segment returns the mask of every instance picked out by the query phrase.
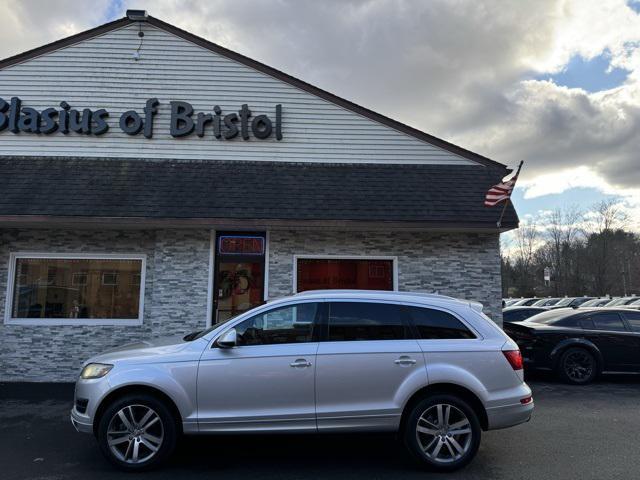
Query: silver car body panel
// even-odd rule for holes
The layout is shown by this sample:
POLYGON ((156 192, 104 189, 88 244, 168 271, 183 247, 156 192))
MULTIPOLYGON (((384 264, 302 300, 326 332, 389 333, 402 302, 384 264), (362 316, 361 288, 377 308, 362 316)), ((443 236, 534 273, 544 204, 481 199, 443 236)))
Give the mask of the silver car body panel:
POLYGON ((388 341, 324 342, 320 343, 317 356, 316 381, 316 405, 318 429, 324 431, 344 430, 393 429, 398 428, 403 407, 409 397, 415 392, 427 384, 427 373, 424 367, 424 357, 416 340, 404 340, 388 341))
POLYGON ((74 408, 71 413, 73 425, 80 431, 93 431, 93 423, 97 409, 109 394, 138 386, 158 390, 171 399, 180 413, 185 433, 260 432, 275 431, 310 432, 321 431, 398 430, 404 407, 414 394, 425 387, 441 384, 455 385, 467 389, 479 399, 486 411, 489 429, 508 427, 529 420, 534 402, 523 405, 521 400, 531 395, 531 391, 523 380, 522 371, 513 371, 501 351, 517 348, 516 344, 493 322, 481 313, 481 305, 448 297, 400 292, 318 291, 296 295, 267 303, 209 331, 206 335, 193 341, 184 341, 180 338, 162 339, 123 346, 93 357, 85 363, 108 363, 115 366, 105 377, 93 380, 78 379, 75 397, 89 400, 86 412, 82 414, 74 408), (393 303, 441 309, 454 315, 476 334, 477 339, 328 342, 246 346, 225 349, 216 347, 215 341, 220 335, 249 317, 274 308, 304 302, 321 302, 354 301, 393 303))
POLYGON ((317 343, 299 343, 295 344, 246 346, 228 349, 208 348, 202 354, 198 377, 199 426, 201 432, 291 430, 316 431, 315 408, 315 376, 317 343), (309 366, 291 367, 295 363, 309 362, 309 366))

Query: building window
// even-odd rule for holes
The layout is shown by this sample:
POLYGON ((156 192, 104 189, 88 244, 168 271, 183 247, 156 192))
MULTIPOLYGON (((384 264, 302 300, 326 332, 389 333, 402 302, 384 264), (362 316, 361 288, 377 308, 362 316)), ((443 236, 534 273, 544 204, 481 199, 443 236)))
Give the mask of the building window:
POLYGON ((10 323, 45 324, 51 325, 68 324, 140 324, 142 319, 144 288, 145 256, 68 255, 13 254, 11 260, 7 312, 6 320, 10 323))
POLYGON ((335 258, 327 257, 323 258, 295 257, 295 280, 294 289, 298 292, 321 289, 353 289, 376 290, 396 290, 396 277, 395 258, 391 257, 377 258, 335 258))

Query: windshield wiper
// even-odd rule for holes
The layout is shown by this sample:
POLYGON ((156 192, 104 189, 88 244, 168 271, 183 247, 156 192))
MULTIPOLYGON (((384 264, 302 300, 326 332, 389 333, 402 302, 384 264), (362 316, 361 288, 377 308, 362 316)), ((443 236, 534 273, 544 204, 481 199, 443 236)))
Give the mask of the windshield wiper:
POLYGON ((198 335, 202 333, 202 331, 194 331, 196 332, 192 332, 184 336, 183 339, 185 341, 193 341, 198 335))

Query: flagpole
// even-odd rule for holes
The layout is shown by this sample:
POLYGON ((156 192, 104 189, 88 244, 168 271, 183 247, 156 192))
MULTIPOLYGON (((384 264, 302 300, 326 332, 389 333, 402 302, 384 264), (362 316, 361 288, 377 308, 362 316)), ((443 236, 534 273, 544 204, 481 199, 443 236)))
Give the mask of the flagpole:
MULTIPOLYGON (((497 222, 497 228, 500 229, 502 220, 505 213, 508 205, 510 202, 510 195, 506 200, 503 207, 501 214, 497 222)), ((518 177, 523 164, 523 161, 521 160, 515 175, 513 178, 517 179, 518 177)))
POLYGON ((508 204, 510 203, 510 199, 508 197, 505 202, 500 216, 497 222, 497 228, 500 229, 502 220, 508 204))

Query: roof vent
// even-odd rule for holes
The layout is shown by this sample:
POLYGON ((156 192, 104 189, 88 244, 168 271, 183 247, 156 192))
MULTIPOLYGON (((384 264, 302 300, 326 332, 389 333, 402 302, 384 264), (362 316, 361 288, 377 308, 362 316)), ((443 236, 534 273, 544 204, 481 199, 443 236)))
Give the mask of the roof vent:
POLYGON ((126 15, 130 20, 135 21, 147 21, 148 17, 146 10, 126 10, 126 15))

